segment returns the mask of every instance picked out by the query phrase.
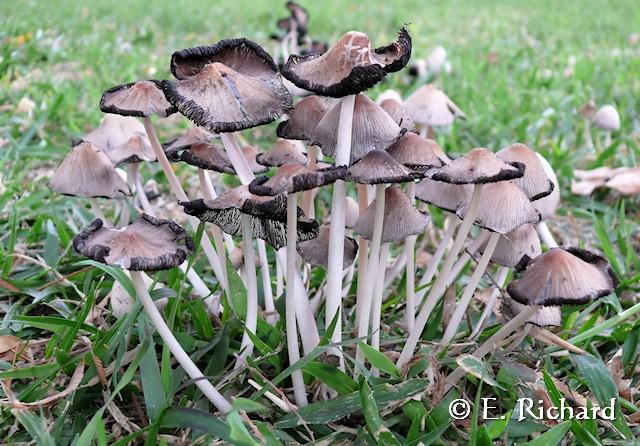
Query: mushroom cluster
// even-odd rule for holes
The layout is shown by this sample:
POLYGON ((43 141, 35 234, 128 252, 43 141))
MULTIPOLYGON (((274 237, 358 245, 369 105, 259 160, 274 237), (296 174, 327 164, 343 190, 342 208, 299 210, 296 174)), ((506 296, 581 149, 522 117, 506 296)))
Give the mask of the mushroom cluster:
MULTIPOLYGON (((365 92, 408 65, 412 49, 411 35, 402 27, 395 41, 376 48, 366 34, 352 30, 321 51, 299 51, 300 44, 315 47, 307 36, 308 12, 293 2, 287 3, 291 16, 279 21, 282 54, 287 56, 281 67, 261 45, 246 38, 226 39, 214 44, 176 51, 169 62, 173 80, 141 80, 107 89, 100 100, 100 109, 106 113, 100 126, 77 141, 50 181, 53 191, 91 200, 95 220, 73 238, 75 251, 91 259, 126 270, 134 283, 137 297, 178 362, 217 409, 225 413, 232 408, 227 398, 211 384, 169 330, 147 289, 145 273, 179 268, 215 316, 233 302, 231 284, 237 273, 246 290, 243 312, 235 311, 243 326, 242 340, 237 344, 235 368, 241 372, 253 354, 260 318, 273 325, 282 324, 277 308, 283 308, 287 355, 291 367, 320 344, 322 329, 332 344, 325 357, 344 372, 362 373, 367 361, 362 342, 379 351, 387 329, 405 340, 396 365, 405 366, 413 359, 421 337, 446 292, 473 260, 477 260, 439 340, 444 347, 463 335, 475 338, 498 307, 505 324, 488 347, 482 346, 474 354, 480 357, 522 324, 557 324, 562 304, 581 304, 611 293, 617 283, 605 260, 593 252, 558 245, 546 223, 559 205, 558 181, 546 159, 522 143, 515 143, 495 153, 487 148, 473 148, 453 159, 441 147, 447 129, 467 115, 435 84, 420 85, 406 99, 390 89, 375 102, 365 92), (402 275, 405 279, 404 319, 392 327, 382 326, 382 310, 392 297, 388 284, 402 275), (473 297, 487 275, 492 278, 492 293, 470 333, 459 329, 473 297), (152 119, 162 119, 177 112, 192 124, 184 133, 161 144, 152 119), (148 195, 141 169, 152 172, 158 164, 167 180, 170 197, 148 195), (118 199, 117 221, 106 218, 98 198, 118 199), (208 263, 197 271, 183 262, 201 248, 208 263), (254 133, 251 129, 279 121, 273 140, 263 141, 271 126, 254 133), (327 271, 319 285, 312 281, 311 267, 327 271), (353 352, 344 343, 352 335, 362 341, 353 352), (415 255, 430 250, 426 264, 419 266, 415 255), (202 237, 189 236, 183 222, 202 237), (518 278, 506 283, 512 269, 518 278), (442 227, 433 224, 436 214, 442 227), (317 312, 325 318, 318 324, 317 312)), ((299 367, 290 373, 296 405, 306 406, 309 394, 299 367)), ((431 72, 447 71, 446 52, 441 47, 427 60, 431 72)), ((381 373, 371 363, 370 374, 381 373)), ((447 382, 455 382, 457 370, 447 382)))

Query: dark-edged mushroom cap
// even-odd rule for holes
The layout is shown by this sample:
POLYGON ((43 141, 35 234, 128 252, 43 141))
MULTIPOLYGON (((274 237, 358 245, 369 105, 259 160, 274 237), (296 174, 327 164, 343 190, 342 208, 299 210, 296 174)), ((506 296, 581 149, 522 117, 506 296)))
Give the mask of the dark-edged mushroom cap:
POLYGON ((451 184, 432 180, 428 178, 423 178, 416 186, 416 198, 421 201, 437 207, 446 211, 454 213, 470 198, 473 191, 473 186, 469 184, 461 184, 463 185, 451 184))
POLYGON ((435 141, 429 139, 425 140, 415 133, 407 132, 392 145, 387 151, 390 155, 400 163, 413 170, 424 172, 429 169, 441 167, 446 163, 440 158, 442 151, 435 141))
POLYGON ((169 158, 172 151, 179 150, 188 150, 191 145, 199 143, 211 143, 215 137, 210 131, 198 126, 191 126, 178 138, 164 144, 163 145, 163 149, 169 158))
POLYGON ((189 164, 205 170, 210 170, 223 173, 235 174, 235 170, 226 152, 222 149, 212 144, 206 143, 194 143, 186 150, 175 150, 171 152, 171 160, 176 161, 183 161, 189 164))
MULTIPOLYGON (((220 227, 226 233, 237 236, 241 236, 241 214, 251 215, 251 219, 253 236, 264 240, 277 249, 286 245, 287 207, 285 195, 270 197, 255 195, 250 193, 247 186, 241 186, 227 191, 214 200, 210 201, 198 200, 179 203, 184 207, 187 214, 195 216, 203 221, 213 223, 220 227)), ((303 211, 298 207, 297 240, 299 242, 315 238, 318 234, 318 223, 312 219, 305 218, 303 211)))
POLYGON ((346 180, 348 181, 365 184, 400 183, 413 181, 415 177, 412 171, 394 159, 390 154, 383 150, 374 150, 369 153, 350 167, 347 172, 346 180))
POLYGON ((86 198, 100 197, 113 199, 133 194, 128 185, 120 176, 106 154, 89 142, 83 142, 73 148, 57 169, 51 179, 49 185, 53 191, 65 195, 86 198))
MULTIPOLYGON (((540 214, 533 206, 523 191, 511 181, 503 181, 495 183, 485 184, 480 201, 478 212, 475 219, 475 224, 491 231, 506 234, 527 223, 536 223, 540 221, 540 214)), ((468 202, 458 209, 457 214, 460 218, 464 218, 467 212, 468 202)))
POLYGON ((419 88, 405 100, 404 106, 413 120, 415 124, 426 126, 447 126, 452 124, 455 118, 466 119, 466 115, 444 92, 434 85, 428 84, 419 88))
POLYGON ((246 39, 226 39, 214 45, 187 49, 176 52, 172 55, 171 69, 178 82, 162 81, 161 85, 167 99, 172 104, 184 115, 197 125, 204 127, 215 133, 232 132, 265 124, 273 121, 292 108, 292 98, 277 72, 277 68, 271 56, 257 44, 246 39))
POLYGON ((590 251, 577 248, 553 248, 534 259, 526 258, 515 268, 522 273, 518 279, 513 281, 507 286, 507 291, 512 298, 523 305, 544 305, 581 304, 609 294, 613 291, 617 283, 614 275, 607 261, 602 257, 590 251))
POLYGON ((128 270, 135 270, 152 271, 169 269, 180 265, 194 248, 194 243, 183 228, 170 220, 158 219, 143 213, 138 219, 131 224, 123 228, 105 228, 101 219, 97 219, 73 238, 73 246, 77 252, 99 262, 111 265, 116 265, 128 270))
POLYGON ((490 150, 483 148, 475 148, 462 156, 454 160, 442 167, 433 171, 430 175, 431 179, 454 184, 482 184, 509 180, 522 177, 524 173, 525 166, 519 162, 507 163, 499 159, 490 150))
POLYGON ((399 127, 404 128, 411 132, 415 130, 415 124, 412 119, 407 110, 401 103, 396 100, 392 98, 388 98, 383 100, 380 104, 381 108, 386 111, 389 115, 396 123, 399 127))
MULTIPOLYGON (((397 140, 404 132, 382 108, 365 95, 358 95, 355 99, 354 113, 353 117, 350 164, 354 163, 373 150, 385 150, 397 140)), ((334 157, 337 143, 337 134, 341 108, 339 101, 325 114, 314 130, 309 141, 312 145, 318 145, 325 156, 334 157)))
MULTIPOLYGON (((559 306, 546 306, 544 307, 540 307, 538 311, 527 320, 527 322, 540 327, 551 326, 561 326, 561 311, 559 306)), ((501 301, 500 311, 505 319, 505 321, 512 319, 528 307, 506 296, 501 301)))
POLYGON ((288 164, 306 165, 307 161, 306 155, 305 155, 297 144, 291 141, 284 139, 279 139, 274 145, 270 151, 262 153, 256 154, 256 162, 264 166, 275 167, 279 167, 288 164))
POLYGON ((411 38, 406 29, 402 27, 397 41, 383 47, 372 49, 368 36, 360 32, 352 31, 346 34, 323 54, 313 53, 305 55, 291 55, 282 69, 282 75, 299 87, 323 96, 342 97, 359 93, 373 86, 384 78, 386 74, 401 70, 407 63, 411 54, 411 38))
MULTIPOLYGON (((301 242, 297 244, 297 251, 304 261, 314 266, 318 266, 326 269, 328 264, 328 252, 330 233, 330 225, 321 225, 319 232, 318 237, 307 241, 301 242)), ((356 242, 353 238, 345 236, 344 241, 343 270, 347 268, 353 263, 358 250, 358 246, 356 242)))
MULTIPOLYGON (((524 256, 534 258, 541 254, 541 247, 539 238, 534 226, 531 224, 524 224, 499 238, 496 247, 490 261, 499 265, 511 268, 518 264, 524 256)), ((485 245, 478 251, 484 252, 485 245)))
POLYGON ((252 145, 242 146, 241 151, 247 162, 251 170, 255 174, 261 174, 267 171, 269 168, 258 163, 256 159, 258 154, 258 151, 256 147, 252 145))
POLYGON ((313 95, 302 99, 295 107, 293 111, 289 114, 288 119, 280 123, 277 128, 276 133, 279 137, 287 139, 307 140, 311 138, 316 127, 330 107, 330 103, 326 99, 319 96, 313 95))
POLYGON ((254 179, 249 185, 249 191, 255 195, 274 196, 284 193, 295 193, 320 187, 334 182, 345 177, 347 168, 343 166, 323 168, 316 170, 311 170, 304 166, 293 164, 286 164, 279 168, 277 172, 271 177, 261 176, 254 179))
POLYGON ((166 117, 178 110, 169 103, 160 87, 159 81, 155 80, 143 80, 135 82, 119 85, 106 90, 101 97, 100 106, 101 111, 108 113, 112 113, 127 116, 147 117, 154 115, 166 117))
POLYGON ((145 161, 156 161, 156 157, 154 152, 146 135, 134 135, 123 145, 119 147, 111 147, 102 149, 114 165, 117 166, 130 163, 137 163, 145 161))
POLYGON ((522 188, 531 201, 534 201, 549 195, 553 192, 554 184, 547 176, 540 160, 536 153, 525 145, 520 143, 515 143, 503 149, 496 153, 497 157, 507 163, 519 162, 525 165, 524 175, 520 178, 514 180, 515 184, 522 188))
POLYGON ((144 126, 138 119, 128 116, 123 116, 116 114, 105 114, 103 117, 99 126, 81 138, 81 141, 89 142, 104 151, 108 151, 120 148, 126 145, 130 138, 135 136, 139 136, 145 140, 145 144, 150 144, 144 126))
MULTIPOLYGON (((382 243, 388 243, 400 241, 411 235, 416 235, 424 231, 431 219, 430 215, 422 212, 415 208, 407 196, 397 187, 392 186, 385 189, 385 204, 382 234, 382 243)), ((374 200, 368 207, 366 211, 360 216, 354 227, 354 231, 368 240, 372 239, 374 226, 376 201, 374 200)))

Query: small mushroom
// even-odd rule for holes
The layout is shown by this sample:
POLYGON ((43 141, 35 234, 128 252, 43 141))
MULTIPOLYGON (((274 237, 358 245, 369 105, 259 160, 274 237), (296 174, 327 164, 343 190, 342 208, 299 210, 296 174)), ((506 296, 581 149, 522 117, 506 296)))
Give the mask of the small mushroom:
POLYGON ((293 164, 303 166, 307 164, 307 156, 301 151, 299 146, 293 142, 285 139, 279 139, 269 152, 256 154, 256 162, 264 166, 273 167, 278 167, 289 164, 293 164))
POLYGON ((402 103, 392 98, 388 98, 379 103, 382 109, 386 111, 389 115, 396 123, 400 127, 408 130, 406 131, 413 132, 415 129, 415 124, 412 119, 407 110, 402 104, 402 103))
MULTIPOLYGON (((297 251, 304 261, 314 266, 318 266, 326 269, 328 264, 328 254, 330 230, 330 225, 322 225, 319 230, 319 234, 316 238, 306 241, 297 243, 297 251)), ((345 237, 344 248, 343 269, 348 268, 354 261, 358 248, 356 241, 350 237, 345 237)))
POLYGON ((445 93, 433 84, 428 84, 419 88, 407 98, 404 105, 414 122, 421 130, 421 136, 433 139, 431 128, 451 125, 456 118, 466 119, 466 115, 452 100, 447 97, 445 93))
POLYGON ((421 172, 425 172, 431 169, 441 167, 445 164, 446 158, 444 161, 441 157, 443 153, 442 150, 434 140, 426 140, 414 133, 407 132, 386 151, 400 163, 415 171, 421 172))
POLYGON ((513 180, 516 185, 520 187, 531 201, 535 201, 551 194, 555 188, 554 184, 547 176, 543 165, 536 153, 523 144, 515 143, 497 152, 496 156, 500 159, 508 163, 519 162, 525 166, 524 175, 520 178, 513 180))
POLYGON ((612 105, 604 105, 594 114, 591 120, 592 124, 604 132, 605 136, 604 146, 607 147, 611 145, 611 132, 619 130, 620 126, 620 117, 616 108, 612 105))
POLYGON ((289 114, 288 119, 280 123, 277 128, 276 132, 279 137, 287 139, 308 140, 312 138, 313 132, 318 124, 330 107, 330 103, 326 99, 319 96, 310 96, 301 100, 295 107, 293 111, 289 114))

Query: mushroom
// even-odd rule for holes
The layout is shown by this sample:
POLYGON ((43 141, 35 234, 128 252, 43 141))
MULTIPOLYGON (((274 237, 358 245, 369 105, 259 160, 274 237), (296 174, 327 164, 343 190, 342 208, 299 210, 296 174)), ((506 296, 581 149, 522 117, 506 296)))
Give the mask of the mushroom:
POLYGON ((278 167, 289 164, 293 164, 303 166, 307 165, 307 159, 305 155, 294 142, 283 139, 279 139, 269 152, 261 153, 256 156, 257 163, 269 167, 278 167))
POLYGON ((428 84, 419 88, 412 94, 407 99, 404 104, 405 107, 415 123, 420 129, 420 135, 424 138, 434 139, 433 127, 447 126, 451 125, 456 118, 466 119, 464 112, 436 86, 432 84, 428 84))
POLYGON ((608 148, 611 144, 611 132, 619 130, 620 126, 620 117, 618 112, 613 105, 604 105, 595 113, 591 119, 591 122, 598 128, 603 131, 605 136, 604 146, 608 148))
POLYGON ((640 168, 636 167, 619 171, 610 179, 606 181, 605 186, 615 190, 623 195, 634 195, 640 193, 640 168))
MULTIPOLYGON (((297 244, 297 252, 306 263, 326 269, 328 265, 328 251, 330 230, 330 226, 325 224, 320 227, 318 237, 297 244)), ((343 263, 343 269, 348 268, 354 261, 358 248, 356 241, 352 237, 345 237, 343 263)))
POLYGON ((525 166, 524 175, 512 181, 525 192, 530 201, 536 201, 551 194, 555 187, 554 183, 548 178, 543 165, 540 159, 536 153, 525 145, 520 143, 515 143, 497 152, 496 156, 503 161, 508 163, 519 162, 525 166))
POLYGON ((392 98, 388 98, 379 103, 380 107, 388 113, 390 117, 394 120, 399 127, 407 129, 407 131, 412 132, 415 130, 415 124, 413 120, 406 109, 402 104, 402 103, 392 98))
POLYGON ((551 194, 533 202, 534 207, 541 213, 541 220, 536 226, 536 228, 540 237, 547 247, 552 248, 558 246, 546 223, 546 220, 554 216, 560 201, 560 196, 559 183, 556 175, 551 165, 543 156, 538 153, 536 153, 541 162, 548 179, 555 185, 551 193, 551 194))
POLYGON ((102 220, 97 219, 73 238, 73 246, 76 251, 96 261, 128 270, 139 298, 146 312, 162 338, 178 362, 196 385, 216 408, 225 413, 231 411, 231 405, 207 379, 181 346, 157 309, 148 291, 141 271, 153 271, 164 270, 179 266, 194 249, 193 242, 184 229, 169 220, 158 219, 142 213, 140 218, 125 228, 115 229, 104 227, 102 220))

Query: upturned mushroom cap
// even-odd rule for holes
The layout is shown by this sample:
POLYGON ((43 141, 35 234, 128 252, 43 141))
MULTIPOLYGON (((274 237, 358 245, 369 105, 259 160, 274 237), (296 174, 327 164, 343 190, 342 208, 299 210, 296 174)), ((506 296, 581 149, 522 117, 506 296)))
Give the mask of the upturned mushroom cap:
POLYGON ((194 243, 183 228, 172 221, 155 218, 143 213, 140 218, 124 228, 105 228, 99 218, 73 238, 74 249, 79 253, 102 263, 119 266, 125 269, 151 271, 170 269, 181 264, 194 248, 194 243))
POLYGON ((266 172, 269 168, 258 163, 257 163, 256 159, 258 154, 258 151, 256 147, 251 145, 241 147, 241 151, 247 162, 251 170, 255 174, 260 174, 266 172))
POLYGON ((287 164, 306 165, 307 161, 306 155, 302 152, 299 146, 293 142, 285 139, 279 139, 269 152, 260 153, 256 155, 256 162, 264 166, 275 167, 279 167, 287 164))
MULTIPOLYGON (((314 266, 318 266, 326 269, 328 264, 328 252, 330 232, 330 225, 321 225, 319 232, 318 237, 307 241, 301 242, 297 244, 297 251, 304 261, 314 266)), ((348 268, 353 262, 357 253, 358 246, 355 240, 350 237, 344 237, 343 269, 348 268)))
POLYGON ((141 81, 119 85, 106 90, 103 94, 100 103, 100 109, 106 113, 112 113, 127 116, 145 117, 155 115, 166 117, 178 110, 166 100, 158 80, 143 80, 141 81))
POLYGON ((254 179, 249 185, 249 190, 252 194, 267 196, 275 196, 284 193, 295 193, 320 187, 334 182, 339 179, 344 179, 346 172, 346 166, 331 167, 315 170, 311 170, 304 166, 293 164, 286 164, 279 168, 277 172, 271 177, 262 176, 254 179))
MULTIPOLYGON (((354 114, 352 128, 351 153, 350 164, 354 163, 373 150, 385 150, 397 140, 404 132, 383 109, 372 101, 365 95, 358 95, 355 99, 354 114)), ((309 140, 311 144, 320 146, 325 156, 334 157, 337 143, 337 137, 341 106, 339 101, 325 114, 314 130, 309 140)))
POLYGON ((490 150, 483 148, 475 148, 465 154, 442 167, 433 171, 430 175, 431 179, 454 184, 482 184, 510 180, 522 177, 524 173, 525 166, 519 162, 507 163, 497 158, 490 150))
POLYGON ((511 282, 507 287, 507 291, 512 298, 523 305, 547 305, 581 304, 609 294, 613 291, 616 285, 616 279, 606 260, 602 257, 586 250, 575 248, 552 248, 547 252, 533 259, 526 258, 515 268, 522 272, 519 279, 511 282))
POLYGON ((279 137, 287 139, 306 140, 311 139, 313 132, 325 113, 329 110, 330 102, 319 96, 312 95, 302 99, 295 107, 293 111, 289 114, 288 119, 280 123, 277 128, 276 133, 279 137))
POLYGON ((89 142, 106 152, 120 148, 126 145, 133 136, 140 136, 145 142, 145 144, 150 144, 143 124, 137 119, 133 117, 117 115, 118 114, 105 114, 102 119, 100 125, 95 129, 81 138, 82 141, 89 142))
MULTIPOLYGON (((411 235, 416 235, 424 231, 431 219, 430 215, 422 212, 415 208, 407 196, 397 187, 392 186, 385 189, 385 204, 382 234, 382 243, 388 243, 400 241, 411 235)), ((376 201, 374 200, 363 214, 361 214, 354 227, 354 231, 368 240, 372 239, 374 226, 376 201)))
POLYGON ((172 151, 189 149, 191 145, 201 143, 211 143, 214 139, 214 135, 204 128, 196 126, 191 126, 179 137, 176 139, 167 143, 163 144, 163 149, 169 158, 172 151))
POLYGON ((473 186, 469 184, 457 185, 432 180, 428 178, 423 178, 416 186, 415 194, 417 199, 426 203, 437 207, 446 211, 454 213, 470 198, 473 191, 473 186))
POLYGON ((106 154, 90 143, 83 142, 73 148, 55 172, 49 183, 52 190, 60 194, 84 198, 100 197, 113 199, 131 195, 131 189, 118 173, 106 154))
POLYGON ((189 164, 205 170, 210 170, 223 173, 235 174, 235 170, 228 156, 224 150, 212 144, 206 143, 194 143, 185 150, 175 150, 170 153, 170 159, 173 161, 183 161, 189 164))
MULTIPOLYGON (((561 311, 559 306, 546 306, 544 307, 540 307, 538 311, 527 320, 527 322, 540 327, 551 326, 561 326, 561 311)), ((528 305, 524 305, 508 297, 504 297, 501 302, 500 311, 505 319, 506 320, 510 320, 526 309, 528 305)))
POLYGON ((167 99, 172 104, 184 115, 197 125, 204 127, 215 133, 236 131, 257 126, 274 121, 292 108, 292 98, 277 72, 277 68, 270 55, 255 43, 246 39, 227 39, 219 42, 215 45, 182 50, 172 54, 171 69, 178 82, 162 81, 161 85, 167 99))
MULTIPOLYGON (((475 219, 475 224, 491 231, 506 234, 527 223, 536 223, 540 221, 540 214, 533 206, 523 191, 512 182, 506 181, 491 183, 484 186, 477 215, 475 219)), ((456 211, 459 218, 464 218, 467 212, 468 202, 456 211)))
POLYGON ((373 86, 380 81, 389 73, 398 71, 406 65, 410 57, 411 51, 411 38, 406 29, 402 28, 397 41, 383 47, 372 49, 368 36, 360 32, 352 31, 346 34, 323 54, 291 55, 282 69, 282 75, 297 86, 323 96, 342 97, 359 93, 373 86))
POLYGON ((395 160, 413 170, 422 172, 434 168, 442 167, 445 163, 440 157, 442 151, 435 141, 431 140, 425 140, 415 133, 407 132, 390 147, 387 151, 395 160))
MULTIPOLYGON (((496 247, 490 261, 499 265, 511 268, 517 265, 525 255, 533 259, 541 254, 541 247, 539 238, 533 225, 529 224, 524 224, 499 238, 496 247)), ((485 245, 479 251, 484 252, 485 245)))
POLYGON ((412 171, 394 159, 387 151, 381 150, 375 150, 370 152, 364 157, 350 167, 347 172, 346 180, 353 182, 364 184, 400 183, 413 181, 415 177, 412 171))
MULTIPOLYGON (((282 194, 274 197, 259 196, 250 193, 247 186, 241 186, 227 191, 214 200, 210 201, 198 200, 179 203, 184 207, 187 214, 195 216, 203 221, 213 223, 220 227, 226 233, 237 236, 241 236, 241 214, 250 215, 252 224, 252 236, 263 239, 277 249, 286 245, 287 209, 286 199, 282 194)), ((302 210, 298 208, 297 238, 298 242, 315 238, 318 234, 318 223, 312 219, 305 218, 302 210)))
POLYGON ((618 192, 623 195, 634 195, 640 193, 640 168, 635 167, 618 173, 605 183, 606 186, 617 191, 618 192))
POLYGON ((380 104, 381 108, 386 111, 389 115, 396 123, 399 127, 404 128, 411 132, 415 130, 415 124, 412 119, 407 110, 401 103, 394 99, 389 98, 384 100, 380 104))
POLYGON ((618 112, 613 105, 604 105, 593 115, 592 119, 592 123, 596 126, 602 130, 609 131, 617 131, 620 127, 620 117, 618 112))
POLYGON ((534 206, 540 213, 543 220, 547 219, 553 216, 555 213, 560 201, 560 192, 558 180, 553 169, 547 160, 543 156, 538 153, 536 153, 542 165, 547 178, 554 184, 554 188, 551 194, 532 203, 534 206))
POLYGON ((532 202, 551 194, 555 187, 554 183, 547 177, 542 163, 536 153, 523 144, 515 143, 497 152, 496 156, 503 161, 509 163, 518 162, 524 164, 525 168, 524 175, 520 178, 514 180, 514 183, 522 189, 532 202))
POLYGON ((466 115, 452 100, 447 97, 445 93, 434 85, 428 84, 419 88, 405 101, 404 105, 408 112, 416 124, 427 126, 447 126, 452 124, 455 118, 466 119, 466 115))

